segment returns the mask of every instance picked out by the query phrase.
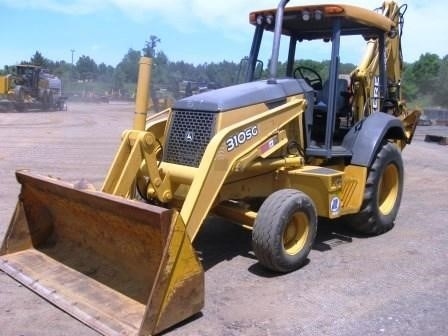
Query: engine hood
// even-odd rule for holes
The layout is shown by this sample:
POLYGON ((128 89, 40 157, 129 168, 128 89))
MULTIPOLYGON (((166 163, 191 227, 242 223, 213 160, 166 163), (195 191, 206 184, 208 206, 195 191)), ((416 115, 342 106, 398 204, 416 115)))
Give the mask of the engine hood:
POLYGON ((274 103, 287 97, 303 93, 311 92, 314 90, 302 79, 298 79, 287 78, 283 79, 278 79, 276 84, 269 83, 265 80, 241 84, 206 92, 181 99, 174 104, 173 109, 178 110, 221 112, 231 110, 260 103, 274 103))

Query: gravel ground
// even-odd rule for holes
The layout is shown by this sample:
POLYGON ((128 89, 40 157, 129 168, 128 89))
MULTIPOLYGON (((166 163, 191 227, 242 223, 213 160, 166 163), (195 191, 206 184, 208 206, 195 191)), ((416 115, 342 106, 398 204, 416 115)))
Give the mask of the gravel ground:
MULTIPOLYGON (((448 335, 448 246, 448 190, 448 147, 423 141, 425 134, 444 132, 448 136, 448 127, 430 126, 418 128, 412 145, 406 148, 403 154, 405 166, 405 190, 400 211, 394 229, 381 236, 368 238, 359 237, 339 226, 324 224, 319 226, 317 240, 309 256, 309 263, 300 270, 286 275, 276 276, 266 272, 259 266, 250 248, 250 233, 216 218, 208 220, 194 245, 203 259, 206 283, 205 306, 201 313, 184 324, 165 333, 170 336, 185 335, 245 335, 249 336, 318 335, 448 335)), ((132 125, 132 106, 115 104, 93 105, 72 104, 67 112, 0 113, 0 240, 4 236, 17 199, 19 188, 14 177, 14 170, 21 168, 29 168, 36 172, 57 177, 73 182, 85 177, 96 186, 100 186, 119 143, 121 132, 132 125)), ((58 335, 97 335, 97 333, 48 303, 0 271, 0 336, 58 335)))

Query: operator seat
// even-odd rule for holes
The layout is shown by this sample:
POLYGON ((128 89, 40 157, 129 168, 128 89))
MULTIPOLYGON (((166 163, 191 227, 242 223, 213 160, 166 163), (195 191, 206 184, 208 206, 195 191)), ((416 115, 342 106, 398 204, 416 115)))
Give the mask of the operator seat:
MULTIPOLYGON (((344 108, 346 108, 348 104, 349 87, 349 81, 345 78, 338 78, 336 84, 336 114, 339 114, 343 112, 344 108)), ((322 90, 317 92, 317 103, 315 107, 316 110, 321 110, 326 112, 328 108, 329 92, 329 79, 323 85, 322 90)))
MULTIPOLYGON (((325 138, 326 124, 328 110, 329 92, 329 80, 324 82, 322 90, 317 92, 316 101, 316 105, 314 106, 313 119, 313 125, 311 135, 313 140, 319 142, 323 142, 325 138)), ((335 106, 336 122, 335 124, 336 130, 339 129, 340 123, 340 117, 347 117, 350 110, 350 89, 349 78, 341 74, 336 83, 336 95, 335 106)))

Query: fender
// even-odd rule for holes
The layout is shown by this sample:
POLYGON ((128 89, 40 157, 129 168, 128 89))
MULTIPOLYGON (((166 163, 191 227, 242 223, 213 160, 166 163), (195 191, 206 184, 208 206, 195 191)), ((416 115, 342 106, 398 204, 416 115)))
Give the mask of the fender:
POLYGON ((383 140, 388 139, 405 139, 405 132, 401 120, 391 115, 380 112, 372 114, 359 122, 353 127, 349 131, 344 138, 342 145, 343 147, 352 152, 351 164, 366 167, 370 167, 383 140))

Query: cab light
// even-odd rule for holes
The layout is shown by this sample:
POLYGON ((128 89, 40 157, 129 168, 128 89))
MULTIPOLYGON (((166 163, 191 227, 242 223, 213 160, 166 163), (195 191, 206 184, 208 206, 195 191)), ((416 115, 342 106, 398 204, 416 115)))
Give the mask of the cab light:
POLYGON ((250 13, 249 16, 249 23, 251 24, 255 24, 256 22, 256 14, 254 13, 250 13))
POLYGON ((302 12, 302 20, 305 21, 309 21, 311 17, 311 15, 309 11, 305 10, 303 11, 302 12))
POLYGON ((323 12, 320 10, 315 10, 314 13, 314 18, 316 21, 320 21, 323 17, 323 12))
POLYGON ((336 6, 327 6, 325 7, 324 8, 324 12, 329 15, 341 14, 345 11, 344 10, 342 7, 336 6))

